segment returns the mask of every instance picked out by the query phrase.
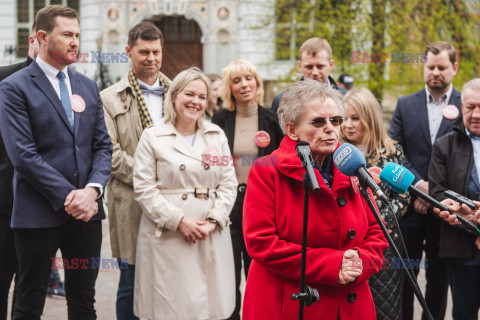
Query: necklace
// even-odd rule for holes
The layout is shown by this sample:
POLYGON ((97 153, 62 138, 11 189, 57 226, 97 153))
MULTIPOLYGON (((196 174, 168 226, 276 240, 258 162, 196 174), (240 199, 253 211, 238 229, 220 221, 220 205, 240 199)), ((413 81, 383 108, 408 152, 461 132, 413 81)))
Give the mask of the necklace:
POLYGON ((241 135, 245 135, 247 131, 245 127, 243 126, 241 126, 240 129, 240 133, 241 135))

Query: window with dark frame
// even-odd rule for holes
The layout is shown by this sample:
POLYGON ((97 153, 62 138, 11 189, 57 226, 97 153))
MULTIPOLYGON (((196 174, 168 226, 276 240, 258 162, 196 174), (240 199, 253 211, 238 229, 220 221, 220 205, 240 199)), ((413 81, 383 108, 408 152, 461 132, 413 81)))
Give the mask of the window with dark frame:
POLYGON ((30 4, 30 0, 16 0, 17 8, 17 23, 16 56, 19 58, 26 58, 28 54, 28 38, 30 34, 31 27, 34 21, 35 16, 38 11, 48 5, 56 5, 56 4, 69 6, 79 12, 79 0, 33 0, 33 8, 30 4))

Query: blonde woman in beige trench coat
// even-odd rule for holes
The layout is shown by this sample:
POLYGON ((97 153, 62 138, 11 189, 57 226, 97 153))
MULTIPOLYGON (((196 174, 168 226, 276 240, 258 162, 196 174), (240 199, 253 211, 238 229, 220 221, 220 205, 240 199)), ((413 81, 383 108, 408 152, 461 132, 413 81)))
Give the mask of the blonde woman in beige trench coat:
POLYGON ((153 320, 162 319, 224 319, 229 317, 233 311, 235 303, 233 254, 229 226, 229 215, 236 196, 237 181, 231 159, 226 136, 218 126, 202 120, 210 91, 210 81, 198 68, 191 68, 179 74, 173 81, 165 102, 165 118, 159 123, 144 130, 134 157, 134 185, 135 197, 143 211, 137 244, 137 249, 134 297, 134 312, 139 317, 153 320), (207 155, 224 157, 225 162, 214 165, 209 161, 206 165, 207 155))

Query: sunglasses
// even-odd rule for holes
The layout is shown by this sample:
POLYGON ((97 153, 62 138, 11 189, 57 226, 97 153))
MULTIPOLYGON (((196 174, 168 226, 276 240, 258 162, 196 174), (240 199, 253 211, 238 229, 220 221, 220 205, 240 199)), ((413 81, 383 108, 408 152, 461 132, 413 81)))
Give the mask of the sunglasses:
POLYGON ((327 119, 329 118, 325 118, 319 117, 307 122, 309 124, 317 128, 320 128, 326 125, 327 121, 329 121, 333 126, 337 126, 341 125, 344 119, 342 116, 334 116, 334 117, 327 119))

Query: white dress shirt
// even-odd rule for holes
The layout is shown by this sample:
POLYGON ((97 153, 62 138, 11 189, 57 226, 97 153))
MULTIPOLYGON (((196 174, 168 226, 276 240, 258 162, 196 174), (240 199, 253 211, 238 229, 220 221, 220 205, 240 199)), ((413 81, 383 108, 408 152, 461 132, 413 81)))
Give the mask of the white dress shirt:
MULTIPOLYGON (((44 73, 49 81, 52 85, 60 101, 61 101, 60 86, 60 80, 56 75, 62 70, 65 75, 65 83, 67 87, 69 93, 69 97, 71 97, 72 93, 70 81, 68 71, 68 66, 61 70, 60 70, 43 61, 38 55, 36 59, 37 64, 44 73)), ((103 188, 101 184, 97 183, 88 183, 85 188, 90 186, 96 188, 99 193, 97 199, 103 195, 103 188)), ((74 113, 72 110, 72 119, 74 119, 74 113)))
MULTIPOLYGON (((443 108, 447 105, 453 91, 453 86, 454 85, 450 84, 450 88, 445 94, 441 96, 437 102, 435 102, 433 97, 430 93, 427 85, 425 86, 427 106, 430 137, 432 145, 434 144, 437 135, 443 118, 443 108)), ((422 179, 421 179, 415 183, 414 187, 418 187, 419 184, 426 182, 422 179)))
POLYGON ((428 118, 430 134, 431 142, 433 146, 435 140, 443 118, 443 114, 442 112, 444 107, 447 106, 453 91, 453 86, 454 85, 450 84, 450 88, 445 94, 440 97, 438 101, 434 101, 433 97, 428 90, 427 86, 425 87, 426 93, 427 102, 428 118))
MULTIPOLYGON (((144 93, 142 92, 144 100, 146 104, 152 120, 155 125, 162 117, 163 103, 163 97, 150 92, 144 93)), ((142 81, 137 78, 138 84, 144 86, 149 89, 152 90, 160 87, 160 83, 158 77, 155 83, 151 86, 142 81)))
MULTIPOLYGON (((60 101, 61 100, 60 85, 60 79, 56 75, 61 71, 65 74, 65 83, 67 87, 70 96, 72 95, 71 86, 69 77, 68 72, 68 65, 63 70, 59 70, 45 62, 37 55, 36 60, 37 64, 44 73, 49 81, 52 85, 60 101)), ((74 119, 74 114, 72 110, 72 119, 74 119)))

